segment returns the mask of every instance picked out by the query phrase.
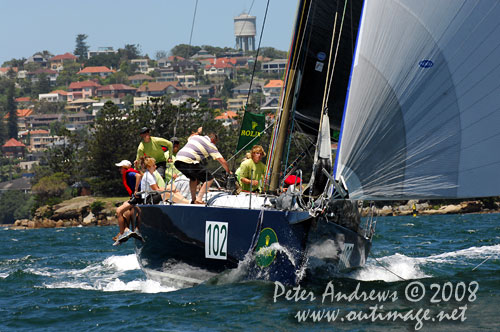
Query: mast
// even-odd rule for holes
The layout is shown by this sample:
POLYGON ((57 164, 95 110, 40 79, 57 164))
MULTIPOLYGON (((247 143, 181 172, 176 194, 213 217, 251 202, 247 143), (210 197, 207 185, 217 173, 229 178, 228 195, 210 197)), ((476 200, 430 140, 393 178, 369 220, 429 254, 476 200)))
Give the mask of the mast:
POLYGON ((305 8, 309 5, 310 1, 304 0, 299 2, 298 13, 298 19, 296 25, 295 34, 290 51, 288 69, 286 80, 281 106, 281 111, 277 116, 277 121, 273 132, 278 134, 274 143, 275 149, 271 145, 270 152, 270 160, 268 164, 268 169, 267 173, 271 172, 270 177, 269 190, 273 191, 277 189, 279 185, 281 165, 285 145, 289 130, 290 118, 290 112, 292 108, 296 83, 296 70, 298 62, 298 57, 300 48, 299 41, 302 40, 306 22, 306 13, 305 8))

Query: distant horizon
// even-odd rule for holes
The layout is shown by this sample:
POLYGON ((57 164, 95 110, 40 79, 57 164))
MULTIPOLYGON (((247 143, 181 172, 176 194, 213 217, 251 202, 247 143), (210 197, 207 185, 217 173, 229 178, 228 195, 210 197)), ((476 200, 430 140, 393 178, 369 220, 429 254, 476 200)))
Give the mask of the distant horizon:
MULTIPOLYGON (((128 44, 138 45, 142 55, 155 59, 156 51, 170 52, 173 47, 180 44, 189 44, 196 0, 188 0, 181 3, 170 0, 158 3, 152 0, 145 0, 139 5, 133 0, 124 0, 117 5, 113 2, 90 0, 84 3, 76 3, 59 0, 52 0, 50 5, 29 0, 22 2, 12 2, 2 3, 2 12, 7 13, 0 22, 0 28, 4 33, 0 34, 0 65, 12 59, 28 58, 38 52, 47 51, 54 55, 74 52, 77 34, 84 34, 88 36, 86 43, 90 51, 94 51, 101 47, 112 47, 116 50, 128 44)), ((267 3, 267 0, 217 0, 217 7, 207 0, 199 0, 197 8, 191 46, 208 46, 236 48, 233 18, 244 12, 256 17, 256 49, 258 45, 267 3)), ((284 0, 270 0, 261 47, 271 47, 283 51, 288 51, 296 9, 296 3, 284 0)))

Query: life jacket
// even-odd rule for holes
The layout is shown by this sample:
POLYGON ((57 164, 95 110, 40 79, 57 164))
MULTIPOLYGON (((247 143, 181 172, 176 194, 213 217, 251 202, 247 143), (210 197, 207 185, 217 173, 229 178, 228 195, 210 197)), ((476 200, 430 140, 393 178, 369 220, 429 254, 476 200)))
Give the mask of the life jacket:
POLYGON ((127 174, 130 173, 139 173, 138 171, 132 168, 129 168, 123 172, 122 173, 122 181, 124 186, 127 191, 129 196, 131 196, 135 189, 135 175, 134 178, 134 182, 128 181, 127 174))

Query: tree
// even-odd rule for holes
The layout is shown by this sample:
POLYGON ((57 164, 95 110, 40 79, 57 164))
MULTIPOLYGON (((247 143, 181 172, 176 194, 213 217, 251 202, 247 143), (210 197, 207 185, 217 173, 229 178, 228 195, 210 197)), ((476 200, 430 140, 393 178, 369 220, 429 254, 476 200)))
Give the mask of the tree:
POLYGON ((17 219, 24 219, 30 217, 30 211, 33 204, 33 200, 32 195, 26 194, 21 191, 14 190, 10 190, 0 195, 0 224, 8 224, 13 223, 17 219))
POLYGON ((27 59, 26 58, 22 58, 18 59, 12 58, 12 59, 3 63, 2 67, 15 67, 19 69, 20 70, 24 68, 24 64, 27 59))
POLYGON ((74 55, 78 57, 80 62, 87 58, 89 48, 87 45, 85 41, 88 37, 86 34, 78 34, 76 38, 76 46, 74 51, 74 55))
POLYGON ((95 119, 91 134, 87 144, 88 157, 87 161, 89 181, 94 192, 103 195, 115 195, 122 191, 121 184, 121 178, 115 163, 123 159, 135 160, 135 155, 139 138, 138 131, 135 126, 126 116, 126 112, 120 109, 109 100, 100 111, 95 119))
POLYGON ((169 55, 168 54, 166 51, 162 50, 158 50, 157 52, 156 50, 155 56, 156 60, 161 60, 159 59, 165 58, 169 55))
POLYGON ((191 46, 187 44, 179 44, 172 48, 170 52, 172 56, 179 56, 184 58, 188 58, 195 54, 202 49, 198 46, 191 46))
POLYGON ((136 59, 140 57, 141 55, 140 49, 140 45, 136 44, 126 44, 123 49, 118 49, 118 55, 119 53, 121 59, 126 60, 136 59))
POLYGON ((34 98, 38 98, 38 95, 41 94, 47 93, 51 91, 51 87, 50 78, 44 73, 40 73, 42 74, 37 75, 37 80, 33 87, 32 95, 34 98))
POLYGON ((61 201, 60 199, 56 200, 53 198, 60 198, 61 196, 68 187, 67 181, 68 175, 62 172, 58 172, 53 174, 49 176, 43 177, 32 187, 32 191, 36 194, 36 207, 46 204, 48 202, 55 202, 61 201))
POLYGON ((56 80, 56 84, 59 86, 68 86, 71 82, 75 82, 78 81, 79 76, 78 78, 77 72, 81 69, 81 65, 77 63, 67 62, 69 63, 64 63, 64 68, 60 71, 58 76, 56 80))
POLYGON ((7 126, 8 132, 8 138, 13 138, 18 139, 18 129, 17 125, 18 125, 17 109, 14 97, 15 90, 14 81, 10 81, 10 83, 7 89, 7 100, 6 109, 9 117, 7 126))

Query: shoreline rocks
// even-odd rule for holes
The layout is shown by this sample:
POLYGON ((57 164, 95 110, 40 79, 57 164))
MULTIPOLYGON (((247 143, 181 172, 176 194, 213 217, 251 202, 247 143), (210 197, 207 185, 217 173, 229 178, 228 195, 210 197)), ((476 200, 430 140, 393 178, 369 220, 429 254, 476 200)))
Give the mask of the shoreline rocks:
MULTIPOLYGON (((448 204, 436 206, 433 206, 427 202, 421 203, 417 201, 408 201, 408 203, 400 205, 386 205, 381 208, 375 208, 375 216, 405 216, 414 214, 413 205, 415 205, 415 210, 417 215, 433 215, 456 214, 479 213, 500 213, 500 206, 498 202, 496 203, 494 208, 487 208, 481 201, 476 200, 472 201, 463 201, 456 204, 448 204)), ((362 216, 366 216, 370 215, 370 207, 366 207, 362 209, 362 216)))
POLYGON ((37 209, 32 219, 26 219, 16 220, 13 224, 5 225, 11 229, 28 229, 49 228, 72 227, 77 227, 102 226, 117 225, 117 220, 115 216, 116 206, 122 203, 125 199, 121 198, 111 199, 87 196, 80 196, 60 203, 53 206, 43 206, 37 209), (93 208, 93 202, 100 201, 101 208, 93 208))

